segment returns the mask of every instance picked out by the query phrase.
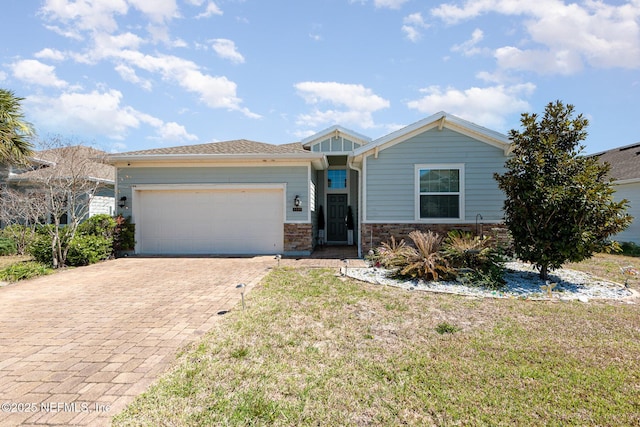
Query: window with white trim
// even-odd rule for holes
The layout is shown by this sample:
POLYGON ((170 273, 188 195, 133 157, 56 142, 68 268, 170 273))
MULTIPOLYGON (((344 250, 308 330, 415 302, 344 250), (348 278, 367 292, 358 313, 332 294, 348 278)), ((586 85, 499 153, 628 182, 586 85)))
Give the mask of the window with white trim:
POLYGON ((464 176, 464 170, 463 165, 416 165, 416 174, 417 206, 416 213, 417 219, 427 220, 438 219, 462 219, 464 205, 463 200, 464 176))

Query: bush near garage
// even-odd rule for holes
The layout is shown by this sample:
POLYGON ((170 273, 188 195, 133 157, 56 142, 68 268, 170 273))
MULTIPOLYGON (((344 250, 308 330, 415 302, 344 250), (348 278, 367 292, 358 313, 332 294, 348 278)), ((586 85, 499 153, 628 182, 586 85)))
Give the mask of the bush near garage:
MULTIPOLYGON (((65 265, 74 267, 92 264, 107 259, 113 255, 113 236, 115 228, 115 220, 107 215, 96 215, 81 224, 76 235, 72 237, 68 235, 65 228, 61 226, 60 237, 64 247, 68 248, 65 265)), ((38 228, 35 238, 29 246, 28 251, 38 262, 48 265, 52 265, 52 233, 47 229, 55 225, 49 225, 38 228)))
POLYGON ((17 253, 16 244, 14 240, 10 238, 2 237, 0 237, 0 256, 13 255, 17 253))
POLYGON ((115 218, 116 224, 114 232, 113 250, 116 257, 120 253, 134 250, 135 246, 135 224, 130 223, 131 217, 126 217, 119 215, 115 218))
POLYGON ((18 224, 12 224, 7 226, 0 230, 0 237, 7 238, 13 240, 16 246, 16 250, 18 254, 22 255, 26 253, 26 249, 33 239, 35 234, 34 226, 30 226, 18 224))

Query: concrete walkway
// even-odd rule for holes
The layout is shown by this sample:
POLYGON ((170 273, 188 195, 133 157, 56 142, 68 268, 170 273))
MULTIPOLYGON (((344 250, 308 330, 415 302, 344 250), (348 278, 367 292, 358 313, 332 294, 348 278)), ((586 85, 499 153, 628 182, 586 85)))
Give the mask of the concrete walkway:
MULTIPOLYGON (((230 309, 238 303, 240 296, 234 286, 245 282, 250 290, 276 263, 273 256, 248 258, 124 258, 64 272, 0 288, 0 426, 33 425, 109 425, 111 417, 117 414, 174 362, 178 349, 208 331, 220 317, 219 312, 230 309)), ((295 264, 295 260, 282 260, 286 263, 295 264)))

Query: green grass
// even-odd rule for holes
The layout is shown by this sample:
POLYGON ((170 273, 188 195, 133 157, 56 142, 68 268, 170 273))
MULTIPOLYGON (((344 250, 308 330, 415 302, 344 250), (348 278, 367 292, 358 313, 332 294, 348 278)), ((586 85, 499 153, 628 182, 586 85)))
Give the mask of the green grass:
POLYGON ((16 263, 33 260, 34 259, 30 256, 26 255, 9 255, 5 256, 0 256, 0 269, 2 269, 16 263))
POLYGON ((407 291, 336 278, 334 270, 294 270, 283 268, 273 270, 247 297, 247 311, 237 308, 225 316, 203 340, 182 353, 175 368, 113 420, 115 426, 144 425, 316 426, 321 425, 505 425, 581 425, 631 426, 640 424, 640 304, 593 302, 586 304, 575 302, 561 303, 472 298, 407 291))
POLYGON ((0 269, 0 281, 15 282, 53 273, 53 269, 43 264, 33 261, 23 261, 10 264, 0 269))

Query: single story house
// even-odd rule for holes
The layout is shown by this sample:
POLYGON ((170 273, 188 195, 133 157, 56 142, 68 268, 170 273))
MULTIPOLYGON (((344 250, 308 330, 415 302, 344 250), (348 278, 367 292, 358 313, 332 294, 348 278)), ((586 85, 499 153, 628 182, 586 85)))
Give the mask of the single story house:
MULTIPOLYGON (((86 189, 90 194, 78 195, 83 198, 79 206, 80 214, 85 218, 100 214, 115 215, 115 167, 102 161, 107 153, 87 146, 77 145, 59 147, 38 151, 28 158, 26 164, 17 165, 5 164, 0 164, 0 198, 3 188, 27 192, 39 193, 45 191, 42 187, 48 187, 53 181, 66 182, 68 187, 72 186, 72 182, 83 182, 79 185, 73 185, 73 187, 86 189)), ((66 225, 66 216, 63 215, 61 223, 66 225)))
POLYGON ((404 236, 414 229, 445 231, 455 228, 488 233, 502 228, 504 196, 493 177, 494 172, 502 173, 510 148, 509 137, 444 112, 440 112, 375 140, 340 126, 334 126, 296 143, 276 145, 244 140, 144 150, 110 155, 107 161, 117 168, 116 188, 118 211, 136 223, 136 254, 270 254, 301 255, 310 254, 318 244, 347 244, 352 233, 360 256, 392 236, 404 236), (345 220, 350 207, 353 218, 353 232, 349 233, 345 220), (324 230, 318 220, 321 211, 325 219, 324 230))
POLYGON ((637 143, 590 155, 598 158, 602 162, 609 163, 610 167, 609 176, 614 179, 613 184, 616 191, 615 196, 617 200, 627 199, 629 202, 627 213, 634 217, 634 220, 628 228, 622 232, 614 236, 615 240, 622 242, 632 242, 640 245, 640 143, 637 143))

